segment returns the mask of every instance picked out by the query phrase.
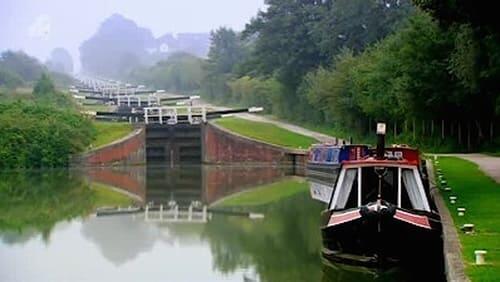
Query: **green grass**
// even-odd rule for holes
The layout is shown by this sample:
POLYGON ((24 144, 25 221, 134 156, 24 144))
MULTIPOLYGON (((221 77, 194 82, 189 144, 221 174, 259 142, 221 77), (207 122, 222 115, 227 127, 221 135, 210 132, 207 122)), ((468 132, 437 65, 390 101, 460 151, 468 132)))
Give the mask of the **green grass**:
POLYGON ((498 203, 500 199, 500 185, 481 171, 476 164, 462 159, 451 157, 440 157, 438 167, 440 167, 449 185, 452 189, 451 193, 442 192, 455 222, 463 249, 463 254, 466 265, 466 272, 472 281, 500 281, 500 206, 498 203), (474 250, 483 249, 488 251, 486 258, 488 265, 480 266, 474 265, 474 250), (470 223, 474 224, 476 230, 475 234, 469 235, 465 234, 458 228, 466 223, 470 223), (456 195, 458 198, 457 204, 451 205, 448 200, 448 195, 456 195), (456 211, 457 207, 466 207, 466 211, 465 216, 459 217, 456 211))
POLYGON ((126 123, 108 122, 104 122, 98 121, 93 123, 96 128, 97 132, 96 139, 91 143, 91 148, 97 148, 113 142, 114 141, 124 137, 131 133, 133 130, 133 125, 126 123))
POLYGON ((94 191, 95 199, 93 203, 94 208, 104 207, 111 206, 115 207, 120 206, 128 206, 134 203, 133 199, 125 195, 112 190, 112 188, 106 185, 97 182, 93 182, 90 187, 94 191))
POLYGON ((253 206, 257 206, 266 205, 291 196, 297 193, 305 191, 308 189, 307 182, 301 179, 288 179, 286 180, 254 188, 250 190, 241 192, 226 198, 217 204, 216 206, 230 207, 253 206))
POLYGON ((290 148, 300 148, 305 149, 309 148, 311 144, 318 143, 316 139, 292 132, 269 123, 251 121, 239 118, 224 118, 216 121, 216 124, 236 133, 251 138, 268 143, 290 148))

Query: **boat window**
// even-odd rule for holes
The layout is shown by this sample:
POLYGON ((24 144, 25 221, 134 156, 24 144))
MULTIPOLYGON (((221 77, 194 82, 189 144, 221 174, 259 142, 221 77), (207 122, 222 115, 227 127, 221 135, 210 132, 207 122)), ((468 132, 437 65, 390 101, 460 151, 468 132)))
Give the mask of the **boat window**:
POLYGON ((339 178, 339 183, 335 191, 334 198, 332 204, 333 209, 342 209, 358 207, 357 198, 357 186, 358 188, 357 179, 357 175, 358 169, 354 168, 352 169, 347 169, 344 173, 343 177, 339 178))
MULTIPOLYGON (((406 191, 408 197, 411 204, 412 208, 420 210, 425 210, 430 211, 430 210, 422 185, 417 177, 418 175, 416 170, 410 169, 402 169, 402 185, 403 183, 402 192, 406 191)), ((404 207, 404 201, 401 206, 404 207)))
POLYGON ((398 203, 397 202, 398 180, 398 169, 395 167, 375 168, 377 167, 366 167, 362 169, 362 194, 361 200, 362 206, 377 200, 378 192, 379 178, 378 173, 381 173, 382 177, 382 188, 381 192, 382 196, 382 199, 394 204, 398 203), (377 174, 377 170, 379 171, 377 174))

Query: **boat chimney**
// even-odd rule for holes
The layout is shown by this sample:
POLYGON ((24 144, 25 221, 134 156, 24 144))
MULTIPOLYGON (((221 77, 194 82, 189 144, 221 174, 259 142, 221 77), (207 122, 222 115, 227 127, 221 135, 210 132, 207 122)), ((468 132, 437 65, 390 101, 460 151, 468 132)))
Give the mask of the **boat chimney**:
POLYGON ((377 136, 377 142, 376 155, 376 159, 384 159, 385 153, 385 140, 386 128, 386 124, 384 123, 377 123, 377 132, 376 130, 377 136))

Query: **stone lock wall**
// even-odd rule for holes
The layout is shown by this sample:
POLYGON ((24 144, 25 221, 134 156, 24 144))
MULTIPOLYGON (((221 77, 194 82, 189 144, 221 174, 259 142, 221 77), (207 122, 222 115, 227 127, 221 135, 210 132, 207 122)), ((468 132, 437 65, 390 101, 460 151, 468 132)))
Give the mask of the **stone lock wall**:
POLYGON ((135 164, 145 164, 145 130, 142 128, 136 130, 131 134, 104 147, 98 148, 86 153, 75 157, 72 161, 72 165, 83 166, 101 166, 118 164, 122 165, 135 164))
POLYGON ((202 143, 202 159, 204 163, 213 164, 244 163, 260 163, 286 165, 293 165, 297 166, 304 165, 305 157, 308 151, 302 150, 297 150, 284 148, 245 137, 236 134, 220 127, 212 123, 207 123, 202 129, 203 142, 202 143))

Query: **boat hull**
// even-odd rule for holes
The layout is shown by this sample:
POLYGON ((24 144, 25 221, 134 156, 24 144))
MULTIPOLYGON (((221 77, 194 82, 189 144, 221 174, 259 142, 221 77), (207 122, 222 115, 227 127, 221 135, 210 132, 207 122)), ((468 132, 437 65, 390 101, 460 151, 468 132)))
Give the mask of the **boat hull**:
MULTIPOLYGON (((365 216, 360 210, 354 210, 349 212, 353 215, 358 211, 358 216, 349 216, 353 219, 333 225, 331 220, 333 212, 328 211, 323 214, 322 236, 323 240, 323 256, 331 261, 371 267, 382 267, 397 264, 410 263, 424 259, 427 260, 439 257, 442 251, 441 226, 438 215, 432 213, 416 214, 416 217, 428 219, 429 227, 418 226, 413 223, 403 221, 394 214, 382 216, 365 216)), ((403 211, 395 210, 398 215, 403 211)))

